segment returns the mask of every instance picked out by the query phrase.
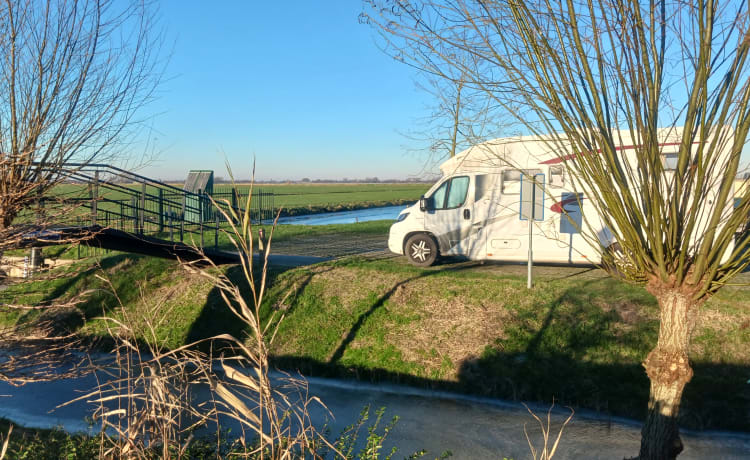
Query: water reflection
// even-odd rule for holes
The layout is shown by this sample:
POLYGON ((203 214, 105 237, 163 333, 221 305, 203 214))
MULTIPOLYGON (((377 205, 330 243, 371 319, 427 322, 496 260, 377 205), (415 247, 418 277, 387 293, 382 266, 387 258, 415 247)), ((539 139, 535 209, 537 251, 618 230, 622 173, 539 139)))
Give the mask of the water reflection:
POLYGON ((407 206, 391 206, 362 209, 350 211, 343 211, 287 217, 283 217, 279 219, 278 223, 288 225, 319 225, 342 224, 362 222, 378 220, 395 220, 400 212, 407 206))

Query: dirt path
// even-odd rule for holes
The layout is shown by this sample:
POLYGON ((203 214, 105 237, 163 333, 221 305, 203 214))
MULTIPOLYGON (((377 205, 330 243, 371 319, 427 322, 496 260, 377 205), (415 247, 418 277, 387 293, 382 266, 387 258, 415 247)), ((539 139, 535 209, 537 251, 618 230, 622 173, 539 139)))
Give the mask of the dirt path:
POLYGON ((271 254, 294 255, 300 255, 331 258, 337 258, 345 256, 362 254, 381 255, 388 254, 387 245, 387 235, 370 235, 342 233, 338 234, 329 234, 306 237, 298 237, 291 240, 279 242, 272 242, 271 249, 271 254))

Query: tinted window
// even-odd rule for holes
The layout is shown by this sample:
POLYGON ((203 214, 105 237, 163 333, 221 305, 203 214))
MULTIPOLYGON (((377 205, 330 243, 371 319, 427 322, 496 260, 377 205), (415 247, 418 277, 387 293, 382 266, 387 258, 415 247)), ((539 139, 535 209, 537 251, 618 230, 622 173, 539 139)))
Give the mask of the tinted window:
POLYGON ((450 181, 446 181, 433 193, 432 198, 434 209, 440 209, 444 208, 445 202, 446 192, 450 181))
POLYGON ((465 201, 469 184, 469 177, 465 176, 452 179, 447 202, 446 209, 461 207, 465 201))
POLYGON ((663 155, 664 162, 664 166, 665 170, 676 170, 677 168, 679 157, 677 153, 668 153, 663 155))

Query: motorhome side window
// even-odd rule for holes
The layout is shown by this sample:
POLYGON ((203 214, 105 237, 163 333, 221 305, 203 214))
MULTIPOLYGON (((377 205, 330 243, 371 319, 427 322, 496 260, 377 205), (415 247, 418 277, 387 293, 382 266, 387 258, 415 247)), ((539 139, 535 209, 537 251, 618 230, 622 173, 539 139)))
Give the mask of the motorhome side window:
POLYGON ((520 194, 520 188, 522 171, 513 169, 503 171, 502 178, 502 194, 520 194))
POLYGON ((464 204, 468 190, 469 180, 469 176, 459 176, 446 181, 437 188, 431 197, 432 207, 436 210, 457 208, 464 204))
POLYGON ((562 166, 551 166, 549 169, 549 185, 553 187, 562 187, 564 184, 564 171, 562 166))
POLYGON ((664 167, 665 170, 669 171, 673 171, 677 169, 678 160, 679 158, 678 153, 666 153, 662 155, 664 167))
POLYGON ((495 191, 500 188, 501 180, 501 174, 483 174, 475 176, 475 202, 484 199, 490 199, 495 191))

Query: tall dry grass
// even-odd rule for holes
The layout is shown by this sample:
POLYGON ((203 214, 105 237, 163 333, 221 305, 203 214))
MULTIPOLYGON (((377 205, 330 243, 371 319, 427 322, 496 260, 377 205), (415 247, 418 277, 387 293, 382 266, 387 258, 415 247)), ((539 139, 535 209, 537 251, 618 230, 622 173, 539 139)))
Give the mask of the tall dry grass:
POLYGON ((563 422, 557 430, 557 434, 552 440, 551 436, 555 434, 552 428, 552 419, 551 415, 555 404, 554 400, 547 412, 544 420, 531 410, 528 406, 524 405, 529 413, 535 420, 538 423, 542 438, 542 442, 541 446, 535 446, 530 437, 524 423, 524 432, 533 460, 552 460, 557 451, 564 429, 572 419, 574 415, 574 409, 568 408, 571 413, 563 422))
POLYGON ((2 439, 2 447, 0 450, 0 460, 3 460, 6 456, 10 439, 13 429, 13 425, 10 425, 7 433, 2 439))
MULTIPOLYGON (((267 277, 268 253, 272 231, 262 257, 254 261, 252 226, 249 213, 252 196, 250 192, 242 214, 227 203, 216 207, 231 225, 227 233, 238 253, 244 278, 242 287, 234 283, 208 258, 183 264, 184 268, 210 279, 228 307, 244 325, 245 333, 241 338, 225 334, 202 340, 210 352, 200 352, 197 342, 172 350, 163 347, 157 332, 161 323, 169 320, 172 310, 166 301, 141 297, 139 310, 125 308, 115 292, 119 305, 116 313, 101 317, 114 344, 114 353, 107 359, 91 362, 98 383, 93 390, 70 402, 87 401, 95 406, 94 420, 101 425, 100 457, 136 459, 159 458, 186 458, 197 437, 196 430, 212 430, 216 447, 211 454, 218 458, 227 455, 258 459, 322 458, 321 452, 339 454, 335 446, 316 430, 310 418, 311 404, 327 410, 319 398, 309 397, 306 380, 287 374, 271 377, 268 351, 281 318, 274 315, 263 321, 260 312, 267 277), (238 432, 230 434, 224 427, 228 425, 239 426, 238 432), (197 398, 198 393, 209 396, 197 398)), ((107 282, 114 293, 114 286, 106 278, 100 278, 107 282)))

